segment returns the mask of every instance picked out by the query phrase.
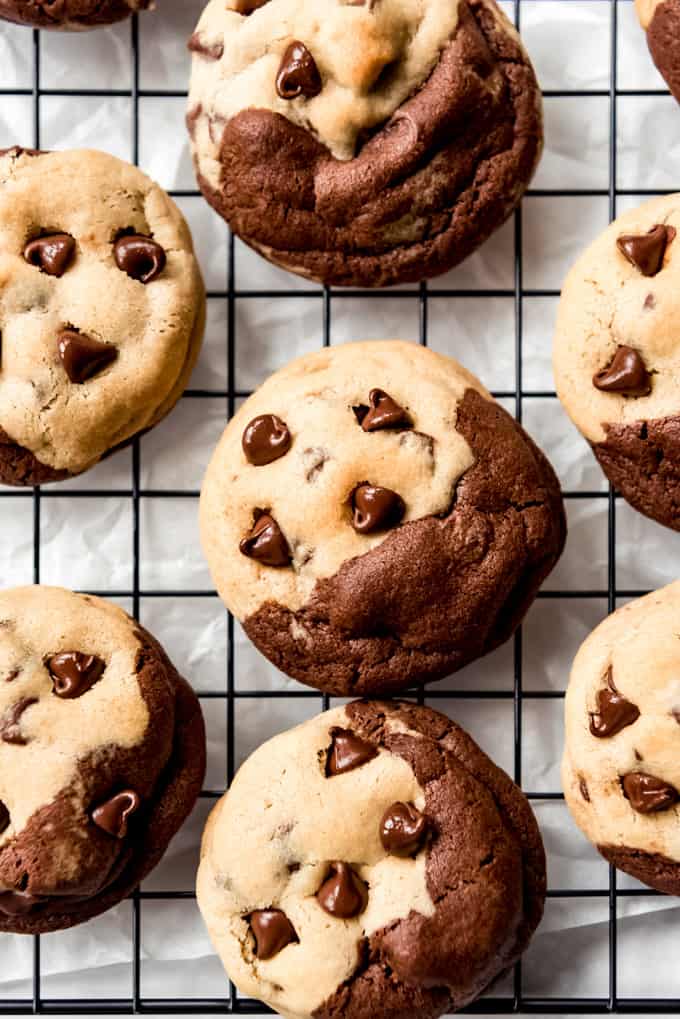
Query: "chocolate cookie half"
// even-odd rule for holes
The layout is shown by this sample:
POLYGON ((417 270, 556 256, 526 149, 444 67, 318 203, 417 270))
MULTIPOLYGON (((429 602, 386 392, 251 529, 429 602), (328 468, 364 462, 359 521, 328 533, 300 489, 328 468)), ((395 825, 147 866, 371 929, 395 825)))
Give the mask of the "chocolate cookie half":
POLYGON ((111 24, 126 18, 132 13, 153 7, 153 0, 0 0, 0 17, 20 24, 49 29, 78 30, 89 29, 111 24))
POLYGON ((170 841, 192 809, 201 788, 205 769, 205 733, 199 702, 187 682, 180 677, 155 639, 117 607, 100 599, 55 588, 37 586, 0 592, 0 932, 43 933, 73 926, 103 912, 128 895, 160 860, 170 841))
POLYGON ((243 994, 261 999, 282 1015, 299 1019, 404 1019, 437 1016, 470 1003, 522 954, 542 916, 546 884, 544 851, 536 820, 522 792, 479 748, 465 732, 439 712, 407 703, 355 702, 320 715, 264 744, 243 764, 227 795, 217 804, 206 825, 197 885, 198 902, 216 949, 228 973, 243 994))
POLYGON ((492 0, 381 0, 355 3, 339 0, 210 0, 189 43, 194 56, 187 120, 199 183, 206 198, 241 238, 267 258, 293 272, 327 284, 373 287, 432 277, 451 268, 478 247, 513 212, 530 180, 542 149, 542 100, 530 61, 515 30, 492 0))
POLYGON ((669 195, 653 200, 623 214, 591 244, 572 269, 565 282, 560 303, 554 349, 554 366, 557 392, 568 414, 589 442, 608 479, 637 510, 666 525, 680 531, 680 344, 675 326, 679 312, 680 247, 677 232, 680 227, 679 195, 669 195))
POLYGON ((680 607, 680 581, 626 605, 600 624, 581 646, 574 662, 565 702, 566 738, 563 771, 564 794, 575 821, 608 861, 648 885, 668 894, 680 895, 680 771, 677 748, 680 731, 680 651, 676 624, 680 607))
POLYGON ((259 649, 281 669, 308 684, 339 695, 393 693, 418 682, 441 678, 502 643, 514 631, 564 548, 565 520, 559 484, 548 462, 516 421, 494 402, 478 380, 454 361, 413 343, 379 341, 334 347, 302 358, 275 374, 245 403, 227 427, 208 468, 201 496, 201 537, 217 589, 259 649))
POLYGON ((0 484, 38 485, 79 474, 162 419, 176 403, 185 388, 199 352, 205 320, 205 293, 188 226, 172 200, 140 170, 107 154, 88 150, 52 153, 15 149, 0 151, 0 330, 2 338, 0 373, 0 484))
POLYGON ((649 49, 655 65, 665 80, 673 96, 680 102, 680 0, 636 0, 636 8, 642 26, 645 31, 649 49))

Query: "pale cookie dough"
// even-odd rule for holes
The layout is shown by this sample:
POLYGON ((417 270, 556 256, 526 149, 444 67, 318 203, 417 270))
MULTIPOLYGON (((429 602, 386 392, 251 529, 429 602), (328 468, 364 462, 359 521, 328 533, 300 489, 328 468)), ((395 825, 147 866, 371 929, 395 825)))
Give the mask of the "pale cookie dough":
POLYGON ((680 581, 625 605, 599 625, 583 644, 574 661, 565 703, 566 743, 563 764, 563 783, 566 800, 577 824, 608 861, 652 887, 671 894, 680 895, 680 758, 677 751, 680 739, 680 646, 677 621, 680 610, 680 581))
POLYGON ((201 786, 205 765, 205 738, 199 702, 188 685, 177 673, 157 642, 121 609, 101 599, 56 588, 35 586, 0 592, 0 932, 37 933, 68 927, 101 913, 125 897, 158 862, 171 839, 193 807, 201 786))
POLYGON ((569 415, 588 441, 609 480, 637 510, 675 529, 680 529, 680 337, 676 325, 680 311, 680 194, 659 197, 621 215, 596 239, 575 264, 564 283, 559 309, 554 349, 554 367, 557 393, 569 415))
POLYGON ((245 241, 271 260, 303 276, 335 284, 377 286, 430 276, 445 271, 476 248, 515 208, 532 175, 542 147, 541 97, 529 59, 514 28, 492 0, 209 0, 189 44, 194 56, 187 120, 199 183, 207 199, 245 241))
POLYGON ((201 497, 201 537, 217 589, 258 647, 286 672, 312 685, 343 695, 395 691, 419 680, 438 679, 505 640, 514 630, 563 548, 565 525, 559 485, 547 461, 513 419, 494 402, 478 380, 456 362, 411 342, 377 341, 333 347, 295 361, 269 379, 238 411, 223 435, 206 474, 201 497))
POLYGON ((23 485, 57 480, 85 471, 112 450, 156 424, 172 409, 184 390, 200 348, 205 320, 205 294, 188 227, 171 198, 138 169, 109 155, 89 150, 48 153, 12 149, 0 154, 0 331, 3 339, 0 367, 0 483, 23 485))
POLYGON ((70 30, 84 30, 111 24, 127 17, 134 12, 145 10, 154 6, 153 0, 0 0, 0 17, 10 21, 39 28, 70 30))
POLYGON ((440 713, 407 703, 356 702, 324 713, 265 743, 243 764, 230 789, 211 814, 204 835, 197 887, 198 903, 226 972, 244 995, 261 999, 287 1019, 404 1019, 408 1016, 434 1017, 470 1002, 521 955, 541 918, 545 893, 545 858, 538 828, 528 802, 508 777, 493 764, 461 729, 440 713))
POLYGON ((645 31, 649 49, 654 62, 676 100, 680 101, 680 0, 636 0, 636 7, 640 22, 645 31))

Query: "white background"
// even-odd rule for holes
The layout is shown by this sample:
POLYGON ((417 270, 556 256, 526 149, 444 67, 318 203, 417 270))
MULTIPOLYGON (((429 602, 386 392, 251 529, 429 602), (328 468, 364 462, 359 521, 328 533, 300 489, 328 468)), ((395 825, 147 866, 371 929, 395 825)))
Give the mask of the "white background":
MULTIPOLYGON (((531 693, 564 690, 575 648, 608 609, 608 501, 603 476, 554 397, 550 363, 551 337, 560 281, 573 258, 608 221, 612 183, 618 211, 639 201, 641 192, 671 190, 680 185, 680 112, 654 69, 629 0, 618 2, 616 137, 611 139, 611 35, 614 0, 521 0, 504 8, 519 23, 544 91, 546 122, 546 152, 519 220, 513 220, 465 264, 429 285, 427 341, 434 349, 457 356, 503 399, 553 460, 565 488, 571 533, 564 558, 544 587, 571 595, 538 599, 524 626, 521 650, 523 703, 521 756, 514 759, 514 643, 433 688, 432 704, 457 719, 531 794, 559 793, 563 700, 532 698, 531 693), (437 296, 437 291, 489 290, 498 297, 437 296), (517 400, 516 355, 521 346, 522 396, 517 400), (515 244, 521 238, 522 274, 516 279, 515 244), (616 181, 610 181, 610 148, 616 148, 616 181), (573 97, 562 93, 586 90, 594 95, 573 97)), ((201 476, 227 417, 227 387, 245 394, 282 363, 323 343, 322 290, 269 266, 237 241, 235 245, 234 376, 227 377, 229 232, 196 192, 183 119, 189 63, 184 45, 202 9, 201 0, 158 0, 158 11, 139 18, 139 160, 142 167, 173 193, 190 222, 211 298, 206 343, 189 388, 216 395, 186 396, 167 420, 140 443, 140 614, 199 692, 225 692, 228 628, 199 547, 196 520, 201 476), (260 290, 281 292, 274 300, 239 294, 260 290)), ((0 491, 0 577, 5 586, 33 582, 37 564, 41 581, 109 593, 132 610, 133 548, 132 452, 127 449, 82 477, 44 492, 37 517, 33 497, 0 491), (34 564, 33 527, 40 533, 40 560, 34 564)), ((523 995, 608 998, 608 868, 575 829, 561 800, 534 800, 548 851, 550 897, 542 926, 523 962, 523 995), (588 889, 589 896, 569 898, 559 892, 588 889)), ((134 158, 132 27, 130 23, 84 35, 40 35, 40 143, 43 148, 100 147, 128 160, 134 158), (117 94, 72 97, 73 89, 117 94)), ((192 898, 141 901, 141 997, 223 998, 228 990, 192 898)), ((81 928, 41 938, 41 994, 43 998, 130 998, 133 906, 127 902, 81 928)), ((647 895, 637 883, 619 876, 617 989, 619 997, 680 997, 675 900, 647 895)), ((251 648, 236 626, 233 761, 238 765, 263 739, 320 710, 321 699, 278 673, 251 648), (281 698, 239 696, 254 690, 284 692, 281 698)), ((676 579, 680 562, 680 536, 646 520, 617 500, 615 574, 620 603, 628 595, 676 579)), ((2 23, 0 30, 0 146, 34 145, 34 32, 2 23)), ((330 342, 386 337, 419 338, 419 300, 387 291, 379 298, 331 296, 330 342)), ((143 892, 192 892, 200 834, 211 800, 203 798, 143 892)), ((0 1000, 32 997, 33 939, 0 935, 0 1000)), ((203 699, 209 742, 208 790, 223 790, 227 773, 227 705, 225 699, 203 699)), ((511 979, 493 990, 494 996, 512 994, 511 979)))

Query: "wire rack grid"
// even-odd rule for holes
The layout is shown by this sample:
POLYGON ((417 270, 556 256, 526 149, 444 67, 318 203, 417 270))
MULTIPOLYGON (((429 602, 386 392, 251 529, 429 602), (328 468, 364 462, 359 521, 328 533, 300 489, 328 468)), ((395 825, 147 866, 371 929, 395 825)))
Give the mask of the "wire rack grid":
MULTIPOLYGON (((0 1014, 257 1014, 265 1011, 260 1003, 239 997, 234 987, 226 984, 223 997, 152 998, 143 993, 141 950, 143 911, 147 901, 193 899, 193 891, 136 891, 132 898, 132 955, 129 991, 117 998, 51 997, 42 992, 41 937, 33 938, 32 997, 3 999, 0 992, 0 1014)), ((618 994, 617 941, 619 902, 628 895, 652 896, 656 893, 640 888, 620 887, 615 870, 609 867, 607 887, 549 887, 549 900, 602 899, 608 908, 608 990, 600 996, 532 994, 524 987, 521 963, 516 966, 506 994, 488 994, 469 1010, 478 1014, 531 1013, 655 1013, 679 1011, 680 999, 671 997, 633 998, 618 994)), ((514 307, 514 387, 493 392, 522 420, 528 400, 555 400, 552 389, 524 389, 526 356, 523 344, 526 300, 558 297, 556 288, 527 288, 524 283, 523 248, 523 211, 514 214, 514 285, 499 289, 444 289, 435 281, 417 288, 390 291, 390 299, 417 303, 419 342, 428 344, 431 299, 510 299, 514 307)), ((609 218, 616 216, 618 198, 660 193, 655 190, 617 188, 617 109, 622 97, 664 96, 663 89, 622 89, 617 86, 618 34, 621 0, 597 0, 609 13, 609 86, 580 91, 546 90, 546 99, 600 99, 608 104, 608 184, 600 188, 533 189, 528 195, 535 198, 589 197, 607 199, 609 218)), ((141 482, 139 441, 133 444, 129 487, 100 490, 83 483, 68 490, 69 498, 89 498, 101 495, 130 502, 132 517, 130 557, 132 583, 130 589, 91 592, 129 600, 136 617, 145 599, 217 598, 213 590, 148 590, 142 587, 140 565, 140 513, 144 501, 166 499, 198 499, 198 490, 145 488, 141 482)), ((140 154, 140 100, 147 98, 185 98, 181 91, 143 89, 140 84, 141 44, 137 15, 129 23, 132 70, 130 89, 48 89, 41 86, 41 32, 32 32, 32 86, 0 89, 0 105, 5 97, 28 97, 32 103, 33 147, 43 144, 41 106, 46 97, 59 96, 90 98, 119 96, 132 99, 131 152, 136 164, 140 154)), ((564 689, 528 690, 523 679, 523 630, 515 634, 512 655, 513 686, 506 690, 459 687, 413 691, 416 698, 432 702, 498 699, 512 708, 514 777, 521 785, 523 762, 523 713, 528 703, 544 699, 561 702, 564 689)), ((209 290, 209 300, 226 305, 226 389, 190 389, 183 398, 223 400, 228 418, 247 391, 236 386, 236 309, 238 300, 274 301, 288 296, 286 290, 245 290, 236 286, 236 243, 230 235, 227 242, 226 290, 209 290)), ((223 689, 200 692, 206 712, 226 712, 226 784, 230 782, 235 770, 236 705, 241 698, 308 698, 327 708, 328 698, 310 690, 243 689, 238 687, 234 620, 227 618, 227 653, 223 689)), ((565 492, 567 503, 580 500, 607 501, 607 588, 549 589, 540 592, 538 600, 595 599, 612 611, 620 600, 642 594, 643 590, 617 587, 617 495, 610 489, 578 489, 565 492)), ((14 500, 14 513, 31 507, 33 528, 33 582, 41 583, 41 517, 45 501, 59 493, 57 489, 1 490, 0 500, 14 500)), ((295 296, 322 302, 322 336, 324 345, 331 344, 331 324, 337 302, 358 296, 380 301, 382 293, 313 288, 295 291, 295 296)), ((559 790, 524 790, 535 804, 564 799, 559 790)), ((522 28, 522 10, 530 0, 514 0, 512 11, 517 28, 522 28)), ((216 800, 223 788, 203 790, 203 800, 216 800)), ((179 200, 198 196, 192 189, 171 192, 179 200)), ((556 0, 532 0, 548 4, 556 0)))

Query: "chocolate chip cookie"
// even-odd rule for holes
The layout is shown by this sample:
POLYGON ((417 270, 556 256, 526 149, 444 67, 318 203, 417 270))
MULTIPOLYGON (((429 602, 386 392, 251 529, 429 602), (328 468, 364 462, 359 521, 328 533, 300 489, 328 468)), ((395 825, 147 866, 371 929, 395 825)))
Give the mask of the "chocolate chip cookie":
POLYGON ((575 660, 566 697, 566 741, 563 765, 563 782, 566 799, 576 823, 607 860, 651 887, 673 895, 680 895, 680 766, 677 749, 680 732, 680 649, 677 621, 680 608, 680 581, 625 605, 599 625, 582 645, 575 660))
POLYGON ((459 727, 437 711, 407 703, 356 702, 324 713, 262 745, 242 766, 226 796, 217 804, 206 825, 197 885, 198 902, 216 949, 228 973, 243 994, 263 1000, 277 1012, 296 1019, 401 1019, 436 1016, 469 1003, 520 956, 541 919, 545 893, 545 857, 536 820, 522 792, 459 727))
POLYGON ((101 599, 55 588, 37 586, 0 592, 0 932, 41 933, 69 927, 99 914, 122 900, 160 860, 169 842, 189 814, 200 791, 205 768, 205 734, 199 702, 188 684, 179 676, 156 640, 119 608, 101 599))
POLYGON ((329 284, 375 287, 434 276, 451 268, 478 247, 515 209, 535 169, 542 147, 542 100, 529 59, 515 30, 492 0, 223 0, 210 0, 189 43, 194 56, 187 120, 199 183, 205 197, 243 240, 274 263, 303 276, 329 284))
POLYGON ((153 6, 153 0, 0 0, 0 17, 20 24, 49 29, 80 30, 93 28, 111 24, 125 18, 134 12, 145 10, 153 6))
POLYGON ((680 278, 680 196, 672 195, 652 200, 622 215, 592 243, 569 273, 561 295, 554 351, 554 364, 557 392, 571 418, 588 441, 608 479, 638 511, 670 527, 680 530, 680 344, 675 326, 680 309, 678 282, 680 278))
POLYGON ((514 631, 561 552, 566 535, 560 487, 548 462, 521 427, 491 398, 479 381, 456 362, 413 343, 381 341, 332 347, 297 360, 270 378, 242 407, 228 425, 208 468, 201 496, 202 541, 218 591, 259 649, 284 671, 305 683, 339 695, 393 693, 417 682, 440 678, 500 644, 514 631))
POLYGON ((42 484, 78 474, 127 441, 152 427, 172 409, 184 390, 200 348, 205 318, 205 295, 187 224, 170 198, 138 169, 109 155, 93 151, 42 153, 14 148, 0 154, 0 329, 3 342, 0 369, 0 483, 16 485, 42 484))
POLYGON ((673 96, 680 102, 680 0, 636 0, 636 8, 640 22, 645 32, 650 53, 657 68, 665 80, 673 96))

